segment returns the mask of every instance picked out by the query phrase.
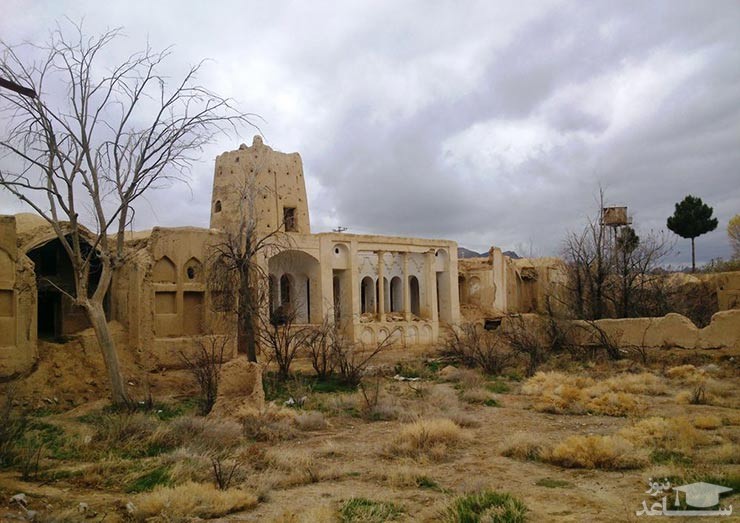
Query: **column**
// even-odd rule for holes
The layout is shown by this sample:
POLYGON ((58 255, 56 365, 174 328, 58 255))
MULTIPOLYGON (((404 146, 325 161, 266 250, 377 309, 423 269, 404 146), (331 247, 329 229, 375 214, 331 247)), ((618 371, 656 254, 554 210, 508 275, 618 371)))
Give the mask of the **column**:
POLYGON ((378 280, 377 289, 377 294, 376 298, 377 302, 378 321, 382 322, 385 321, 384 298, 385 289, 384 288, 384 256, 385 252, 381 250, 377 251, 378 256, 377 267, 378 280))
POLYGON ((427 304, 428 315, 427 318, 433 322, 438 322, 437 299, 437 286, 435 264, 435 249, 431 249, 425 253, 425 265, 424 269, 425 273, 425 277, 427 304))
POLYGON ((403 252, 402 255, 403 273, 402 271, 403 277, 402 285, 403 293, 403 303, 404 321, 411 321, 410 287, 409 284, 408 261, 408 252, 403 252))

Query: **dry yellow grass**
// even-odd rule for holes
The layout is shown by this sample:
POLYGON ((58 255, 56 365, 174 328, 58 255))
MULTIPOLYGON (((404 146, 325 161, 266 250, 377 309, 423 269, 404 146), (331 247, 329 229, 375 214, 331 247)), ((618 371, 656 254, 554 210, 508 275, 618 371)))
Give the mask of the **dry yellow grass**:
POLYGON ((555 446, 551 451, 544 454, 543 459, 548 462, 570 468, 581 468, 613 470, 639 468, 647 463, 645 456, 636 450, 630 442, 619 436, 606 436, 590 435, 588 436, 572 436, 555 446))
POLYGON ((325 522, 329 523, 339 521, 336 511, 330 505, 321 505, 316 507, 312 507, 306 510, 294 511, 286 511, 271 520, 271 523, 306 523, 325 522))
POLYGON ((526 382, 522 389, 524 393, 534 396, 533 406, 535 410, 558 414, 581 414, 588 413, 612 416, 626 416, 636 413, 641 406, 636 395, 624 390, 656 391, 663 390, 653 378, 647 378, 652 374, 633 375, 637 378, 628 378, 624 380, 614 378, 597 383, 593 379, 553 372, 540 372, 526 382))
POLYGON ((658 417, 651 417, 639 421, 634 424, 619 431, 619 435, 638 446, 647 447, 663 448, 685 452, 689 452, 697 446, 704 445, 709 442, 707 436, 698 431, 688 418, 682 417, 669 419, 658 417))
POLYGON ((506 447, 503 449, 502 454, 507 457, 523 460, 536 460, 540 459, 545 451, 545 447, 540 442, 538 437, 528 433, 515 433, 509 440, 506 447))
POLYGON ((390 447, 390 452, 395 455, 415 457, 427 456, 436 459, 440 459, 446 455, 449 450, 461 444, 466 438, 461 428, 451 420, 446 418, 435 418, 431 419, 424 419, 402 426, 398 435, 390 447))
POLYGON ((611 392, 625 392, 634 394, 655 395, 662 395, 668 393, 668 388, 663 378, 647 372, 637 374, 622 374, 606 380, 602 382, 611 392))
POLYGON ((695 383, 706 378, 706 371, 697 368, 693 365, 680 365, 682 366, 673 367, 664 372, 669 379, 685 383, 695 383))
POLYGON ((160 487, 149 493, 142 494, 136 497, 134 501, 136 508, 134 516, 137 521, 190 521, 193 517, 208 518, 219 517, 234 512, 247 509, 257 505, 257 498, 251 493, 237 489, 219 490, 209 483, 200 483, 189 482, 173 487, 160 487))
POLYGON ((700 415, 695 417, 693 421, 694 427, 704 430, 714 430, 722 426, 722 421, 720 417, 715 415, 700 415))

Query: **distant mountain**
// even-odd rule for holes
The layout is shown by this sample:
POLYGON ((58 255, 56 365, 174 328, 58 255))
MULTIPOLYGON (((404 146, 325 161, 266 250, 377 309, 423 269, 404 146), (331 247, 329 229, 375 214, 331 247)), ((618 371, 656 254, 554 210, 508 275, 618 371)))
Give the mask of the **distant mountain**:
POLYGON ((463 247, 458 247, 458 258, 471 258, 486 257, 488 253, 483 254, 473 251, 463 247))
MULTIPOLYGON (((458 247, 458 258, 469 258, 488 257, 488 252, 483 253, 479 253, 463 247, 458 247)), ((508 257, 514 259, 519 259, 521 258, 516 252, 512 251, 504 251, 503 254, 508 257)))

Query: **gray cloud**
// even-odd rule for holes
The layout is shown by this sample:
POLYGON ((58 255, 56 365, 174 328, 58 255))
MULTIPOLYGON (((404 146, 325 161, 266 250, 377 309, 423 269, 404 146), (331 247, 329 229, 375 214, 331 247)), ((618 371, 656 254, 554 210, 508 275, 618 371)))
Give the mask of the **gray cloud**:
MULTIPOLYGON (((175 44, 172 73, 206 56, 214 59, 202 77, 203 84, 239 100, 243 108, 263 115, 266 141, 276 149, 301 152, 307 176, 313 227, 318 231, 345 224, 351 231, 445 237, 482 251, 492 244, 508 248, 531 243, 539 254, 556 253, 567 230, 576 229, 595 207, 594 194, 604 185, 611 201, 628 205, 640 229, 662 229, 674 203, 691 192, 713 205, 721 226, 698 240, 700 260, 730 255, 723 227, 740 208, 740 8, 736 1, 680 2, 520 2, 516 3, 398 2, 337 3, 333 2, 221 2, 212 6, 194 2, 67 2, 29 3, 12 0, 0 25, 4 39, 39 41, 58 17, 84 18, 90 31, 123 24, 130 38, 119 43, 120 52, 142 46, 147 36, 156 47, 175 44)), ((224 138, 203 153, 204 161, 194 169, 190 188, 179 185, 151 195, 138 209, 137 226, 207 224, 213 157, 252 139, 248 129, 241 138, 224 138)), ((0 195, 2 209, 19 209, 6 195, 0 195)), ((688 261, 686 240, 673 262, 688 261)))

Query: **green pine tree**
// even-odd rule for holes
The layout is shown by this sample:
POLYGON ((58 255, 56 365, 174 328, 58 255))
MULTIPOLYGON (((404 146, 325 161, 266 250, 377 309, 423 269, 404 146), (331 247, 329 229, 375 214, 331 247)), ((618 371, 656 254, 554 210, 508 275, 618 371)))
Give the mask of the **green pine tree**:
POLYGON ((689 195, 680 202, 675 204, 675 209, 674 214, 667 219, 667 227, 673 232, 682 237, 691 239, 692 253, 692 272, 695 272, 695 238, 701 235, 714 230, 718 224, 718 219, 712 218, 713 208, 705 204, 700 198, 689 195))

